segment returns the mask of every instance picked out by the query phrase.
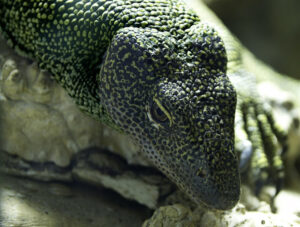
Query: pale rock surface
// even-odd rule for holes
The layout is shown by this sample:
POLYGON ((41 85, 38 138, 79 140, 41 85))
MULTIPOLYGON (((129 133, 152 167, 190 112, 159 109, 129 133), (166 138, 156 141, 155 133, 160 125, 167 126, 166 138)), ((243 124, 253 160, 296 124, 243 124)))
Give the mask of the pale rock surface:
POLYGON ((46 72, 41 72, 36 65, 23 58, 16 56, 2 41, 0 43, 1 57, 0 70, 0 170, 12 174, 26 176, 45 181, 53 180, 70 181, 76 180, 113 189, 126 198, 137 201, 151 208, 155 208, 163 187, 168 190, 170 183, 158 173, 143 176, 143 171, 138 175, 132 170, 124 168, 124 172, 119 171, 113 174, 109 174, 127 163, 132 164, 149 165, 148 161, 141 155, 136 147, 128 137, 110 129, 81 112, 62 88, 57 85, 46 72), (100 152, 89 153, 85 150, 94 147, 107 153, 114 152, 127 159, 119 161, 121 157, 104 155, 100 152), (100 161, 93 165, 89 163, 92 159, 100 161))
POLYGON ((126 158, 131 163, 138 163, 148 165, 148 162, 139 154, 138 150, 128 137, 112 130, 98 122, 81 112, 62 88, 45 72, 40 71, 35 64, 23 58, 16 56, 13 51, 8 48, 3 40, 0 40, 0 104, 2 113, 0 117, 1 128, 0 141, 0 149, 21 157, 28 161, 45 162, 52 162, 61 167, 65 167, 69 165, 74 154, 83 149, 91 147, 98 147, 105 148, 118 153, 126 158))
POLYGON ((286 227, 293 227, 300 226, 300 194, 283 190, 275 201, 278 211, 276 214, 272 213, 269 204, 262 202, 258 202, 255 210, 248 210, 243 203, 238 203, 231 211, 215 211, 205 210, 199 207, 193 210, 188 207, 181 204, 177 204, 168 206, 162 206, 156 210, 151 218, 144 222, 143 227, 163 227, 167 226, 186 227, 206 227, 210 226, 219 227, 256 227, 258 226, 275 227, 281 226, 286 227))
POLYGON ((128 201, 108 190, 91 188, 78 184, 44 183, 40 181, 34 181, 24 178, 19 178, 11 177, 0 174, 0 227, 7 227, 11 226, 30 227, 34 226, 39 227, 109 227, 113 226, 122 227, 139 227, 145 218, 149 217, 150 212, 147 208, 128 201))

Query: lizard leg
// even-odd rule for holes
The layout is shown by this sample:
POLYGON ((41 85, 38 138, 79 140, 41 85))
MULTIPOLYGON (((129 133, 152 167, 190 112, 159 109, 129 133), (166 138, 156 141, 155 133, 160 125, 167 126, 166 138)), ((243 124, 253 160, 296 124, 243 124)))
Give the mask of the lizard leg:
POLYGON ((238 95, 238 99, 235 117, 235 145, 237 153, 240 159, 240 171, 244 182, 250 185, 256 195, 259 195, 262 189, 266 185, 272 185, 276 188, 273 198, 279 192, 283 181, 283 163, 282 158, 283 150, 286 150, 284 131, 279 128, 275 123, 272 116, 272 112, 267 103, 263 101, 257 92, 255 76, 243 70, 228 74, 237 90, 238 95))
POLYGON ((252 150, 252 155, 249 161, 249 171, 247 171, 248 175, 248 180, 250 184, 254 186, 254 190, 257 195, 262 187, 262 186, 266 184, 268 176, 267 171, 268 165, 268 161, 266 155, 263 150, 263 143, 262 138, 260 134, 258 120, 257 122, 255 111, 255 107, 248 102, 242 105, 242 111, 245 124, 245 130, 247 134, 249 142, 251 140, 252 150))
POLYGON ((247 173, 247 177, 250 184, 253 188, 256 195, 259 195, 264 186, 270 184, 275 186, 276 191, 274 195, 275 197, 282 187, 283 179, 283 172, 282 151, 285 147, 284 136, 282 132, 274 123, 271 112, 267 105, 268 104, 262 104, 262 102, 249 99, 241 105, 244 121, 244 125, 245 131, 252 146, 252 156, 249 162, 249 170, 247 173))
POLYGON ((258 105, 256 111, 257 118, 259 123, 259 127, 263 140, 264 150, 267 156, 269 164, 269 177, 272 183, 275 185, 276 189, 275 195, 277 195, 282 187, 283 183, 284 173, 282 156, 287 149, 286 138, 285 132, 277 125, 275 123, 270 106, 266 103, 263 105, 258 105))

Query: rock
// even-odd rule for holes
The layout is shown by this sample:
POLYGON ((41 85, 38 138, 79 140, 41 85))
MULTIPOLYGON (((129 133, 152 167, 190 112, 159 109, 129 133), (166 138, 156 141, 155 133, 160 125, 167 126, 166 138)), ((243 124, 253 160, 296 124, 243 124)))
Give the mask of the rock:
POLYGON ((51 162, 60 167, 67 167, 70 163, 74 155, 80 150, 91 147, 98 147, 107 149, 113 152, 116 152, 125 157, 129 163, 137 163, 149 166, 149 162, 145 160, 131 140, 126 136, 114 131, 82 113, 67 94, 56 82, 51 79, 50 75, 38 69, 36 64, 32 63, 25 59, 15 55, 14 52, 5 45, 3 40, 0 40, 1 57, 0 82, 0 99, 1 113, 0 120, 1 130, 6 133, 0 133, 0 148, 10 154, 16 155, 27 161, 38 162, 51 162))
POLYGON ((153 209, 157 204, 158 200, 165 188, 167 194, 171 184, 159 174, 152 174, 144 173, 136 174, 134 170, 123 168, 128 164, 134 164, 150 166, 149 162, 140 154, 137 148, 128 137, 117 132, 101 124, 80 111, 63 89, 45 72, 39 70, 36 64, 17 56, 5 45, 3 40, 0 40, 1 57, 0 82, 0 106, 1 110, 0 121, 1 128, 0 139, 0 170, 6 173, 29 177, 45 181, 58 180, 68 182, 75 180, 113 189, 125 197, 139 202, 153 209), (85 151, 92 147, 119 154, 108 158, 101 153, 93 152, 95 158, 93 165, 85 151), (120 167, 125 172, 118 171, 118 175, 111 175, 107 172, 102 172, 98 169, 105 169, 113 172, 120 167), (122 156, 127 159, 120 162, 122 156))
POLYGON ((140 227, 145 218, 149 217, 149 210, 142 206, 135 203, 131 203, 112 192, 107 190, 92 188, 77 184, 45 183, 38 181, 33 181, 28 179, 11 177, 0 174, 0 226, 20 226, 25 227, 29 226, 66 227, 70 226, 75 227, 97 226, 140 227))
MULTIPOLYGON (((195 227, 200 225, 196 224, 201 221, 201 215, 194 215, 193 213, 189 208, 184 206, 180 204, 174 204, 176 205, 169 206, 165 206, 161 207, 155 211, 152 217, 148 220, 144 222, 143 227, 162 227, 167 226, 186 227, 195 227)), ((210 226, 215 226, 213 225, 207 225, 210 226)))
POLYGON ((19 176, 23 176, 45 181, 56 181, 71 182, 73 181, 82 182, 100 187, 105 187, 113 190, 121 195, 125 198, 135 201, 152 209, 156 208, 161 197, 171 193, 174 189, 174 185, 165 177, 159 172, 152 168, 128 164, 125 159, 120 156, 107 151, 96 148, 91 148, 79 152, 74 156, 71 164, 67 167, 63 168, 49 162, 47 163, 29 162, 20 158, 9 155, 7 152, 0 152, 0 171, 19 176))
POLYGON ((92 149, 85 152, 81 152, 81 156, 76 157, 77 160, 72 169, 73 178, 79 181, 94 185, 101 186, 112 189, 117 192, 125 198, 136 201, 150 208, 154 209, 157 207, 157 203, 160 197, 170 193, 173 185, 161 174, 153 169, 140 166, 131 166, 127 164, 125 160, 120 157, 108 152, 100 152, 96 149, 92 149))
POLYGON ((181 204, 177 204, 169 206, 165 206, 161 207, 155 211, 152 217, 144 222, 143 227, 177 226, 180 227, 201 227, 212 226, 216 227, 233 226, 243 227, 254 226, 266 226, 270 227, 281 226, 298 226, 300 223, 300 208, 298 205, 300 202, 300 194, 287 191, 282 191, 275 202, 279 208, 278 212, 276 214, 272 213, 269 204, 262 202, 258 202, 258 207, 254 210, 248 210, 242 203, 238 203, 231 211, 219 211, 205 210, 199 207, 193 210, 188 207, 181 204), (291 204, 295 204, 292 208, 291 204))

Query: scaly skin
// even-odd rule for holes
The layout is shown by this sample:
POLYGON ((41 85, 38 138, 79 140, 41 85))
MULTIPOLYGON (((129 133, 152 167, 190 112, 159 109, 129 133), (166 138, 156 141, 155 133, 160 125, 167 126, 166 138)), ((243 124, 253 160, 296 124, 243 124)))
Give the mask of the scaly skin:
MULTIPOLYGON (((235 38, 215 15, 200 1, 186 0, 191 6, 197 10, 198 15, 202 15, 211 25, 217 28, 219 33, 223 40, 227 51, 228 62, 227 67, 227 74, 237 91, 237 106, 235 120, 235 146, 237 155, 240 157, 240 170, 243 176, 243 181, 251 186, 256 194, 259 194, 263 186, 270 184, 274 186, 276 190, 273 198, 278 194, 282 186, 284 174, 283 158, 284 154, 287 149, 286 132, 274 121, 270 107, 258 94, 256 87, 256 80, 260 80, 268 75, 270 80, 277 81, 279 76, 283 78, 284 83, 288 82, 285 76, 281 76, 255 59, 247 49, 241 45, 239 41, 235 38)), ((294 83, 289 83, 289 87, 295 87, 294 83)))
MULTIPOLYGON (((179 1, 155 0, 108 1, 100 0, 47 0, 20 1, 0 0, 0 27, 9 44, 21 54, 32 58, 39 62, 41 67, 50 71, 57 81, 69 94, 83 111, 114 128, 131 136, 155 165, 173 181, 196 202, 217 209, 230 209, 238 202, 240 191, 240 182, 238 162, 239 155, 234 152, 234 128, 236 101, 236 92, 226 74, 227 66, 227 57, 223 41, 214 29, 202 22, 194 12, 187 10, 184 4, 179 1)), ((257 140, 249 125, 256 124, 255 129, 265 126, 251 118, 245 118, 246 126, 236 121, 246 132, 249 138, 243 139, 251 142, 257 140)), ((254 181, 260 181, 261 170, 274 162, 265 158, 256 159, 257 154, 265 154, 254 147, 252 162, 259 163, 259 170, 254 181)), ((237 112, 237 119, 242 116, 241 111, 252 112, 259 110, 256 105, 246 105, 243 110, 237 112)), ((260 148, 264 146, 254 142, 260 148)), ((278 157, 272 154, 267 157, 278 157)), ((238 106, 243 107, 243 102, 238 106)))

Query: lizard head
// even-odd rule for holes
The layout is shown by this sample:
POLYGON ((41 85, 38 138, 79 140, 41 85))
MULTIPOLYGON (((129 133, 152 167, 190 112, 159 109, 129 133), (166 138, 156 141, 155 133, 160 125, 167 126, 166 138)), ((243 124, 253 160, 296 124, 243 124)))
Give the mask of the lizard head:
POLYGON ((181 38, 182 42, 177 41, 168 34, 156 30, 137 28, 123 28, 115 36, 104 58, 99 77, 101 101, 119 129, 128 134, 136 141, 158 169, 164 173, 196 202, 217 209, 230 209, 238 202, 240 191, 240 183, 237 159, 234 149, 234 118, 236 102, 236 93, 226 74, 227 58, 223 43, 213 30, 206 26, 198 25, 189 29, 181 38))

